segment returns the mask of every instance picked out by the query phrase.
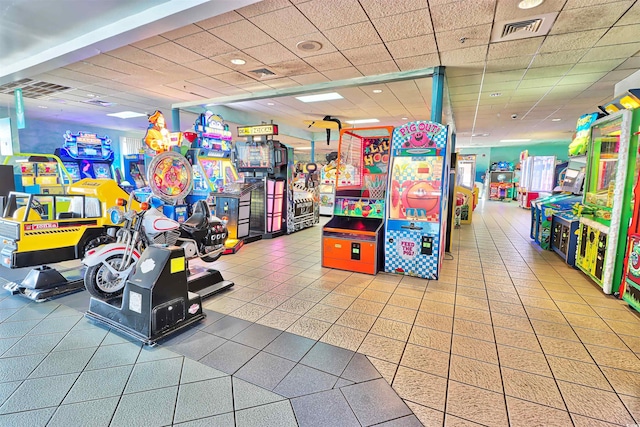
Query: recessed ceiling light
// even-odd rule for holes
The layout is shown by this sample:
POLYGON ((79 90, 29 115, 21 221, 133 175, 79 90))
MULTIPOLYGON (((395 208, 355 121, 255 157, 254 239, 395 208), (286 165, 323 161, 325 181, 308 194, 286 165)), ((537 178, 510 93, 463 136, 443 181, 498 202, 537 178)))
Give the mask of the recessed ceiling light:
POLYGON ((145 116, 147 115, 143 113, 139 113, 131 111, 121 111, 123 112, 114 113, 110 113, 106 115, 108 116, 115 117, 119 118, 124 119, 139 117, 145 116))
POLYGON ((311 150, 311 147, 294 147, 294 150, 311 150))
POLYGON ((492 93, 491 92, 490 97, 500 97, 502 94, 498 92, 494 93, 492 93))
POLYGON ((353 124, 360 124, 373 123, 377 123, 380 121, 377 119, 359 119, 357 120, 346 120, 346 123, 353 124))
POLYGON ((528 142, 532 140, 530 139, 504 139, 499 141, 505 143, 522 142, 528 142))
POLYGON ((561 118, 554 118, 552 119, 551 120, 551 121, 556 122, 558 122, 562 120, 561 118))
POLYGON ((373 90, 372 91, 372 92, 378 94, 383 92, 383 90, 381 89, 375 89, 373 90))
POLYGON ((267 105, 269 106, 273 106, 276 104, 272 102, 268 102, 267 105))
POLYGON ((38 108, 45 109, 49 108, 47 106, 39 105, 38 108))
POLYGON ((402 120, 408 120, 408 118, 406 117, 402 117, 402 120))
POLYGON ((91 93, 87 93, 86 96, 89 97, 95 97, 95 95, 91 93))
POLYGON ((321 94, 304 96, 296 97, 296 99, 306 103, 316 102, 323 101, 340 99, 344 98, 341 95, 335 92, 325 93, 321 94))
POLYGON ((540 5, 545 1, 543 0, 521 0, 518 4, 518 8, 523 9, 529 9, 534 8, 540 5))
POLYGON ((474 137, 487 137, 491 134, 487 133, 475 133, 470 136, 474 137))
POLYGON ((242 65, 246 64, 246 61, 242 59, 231 59, 230 62, 235 65, 242 65))

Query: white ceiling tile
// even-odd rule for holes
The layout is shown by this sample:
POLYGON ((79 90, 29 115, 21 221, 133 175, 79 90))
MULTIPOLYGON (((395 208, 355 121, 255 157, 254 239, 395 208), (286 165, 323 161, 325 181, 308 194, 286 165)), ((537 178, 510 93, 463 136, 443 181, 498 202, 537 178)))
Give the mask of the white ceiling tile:
POLYGON ((314 32, 291 38, 280 39, 280 43, 301 58, 305 58, 324 54, 337 51, 330 41, 319 32, 314 32), (297 48, 297 44, 302 41, 316 41, 322 45, 321 49, 314 51, 306 51, 297 48))
POLYGON ((625 59, 631 57, 640 51, 640 42, 633 43, 619 44, 614 48, 608 46, 594 47, 580 59, 580 62, 588 62, 602 60, 625 58, 625 59))
POLYGON ((144 50, 135 47, 131 45, 127 45, 112 51, 107 52, 106 55, 118 58, 141 66, 146 68, 153 69, 175 63, 168 60, 152 54, 144 50))
POLYGON ((482 87, 482 91, 488 93, 501 93, 504 95, 510 90, 516 89, 520 82, 517 80, 497 82, 488 82, 485 80, 482 87))
POLYGON ((358 65, 357 68, 362 74, 366 76, 382 74, 395 72, 399 71, 399 69, 395 62, 391 60, 386 61, 368 64, 358 65))
POLYGON ((470 1, 451 3, 440 5, 432 5, 430 6, 434 29, 436 32, 449 31, 470 26, 491 23, 493 20, 493 16, 496 0, 475 0, 470 1))
POLYGON ((161 73, 149 70, 147 73, 143 74, 129 75, 118 79, 118 81, 127 85, 136 87, 141 88, 147 88, 155 86, 174 82, 180 79, 173 76, 166 76, 161 74, 161 73))
POLYGON ((496 43, 490 43, 488 55, 489 60, 500 59, 528 55, 532 55, 536 53, 544 39, 543 37, 535 37, 533 38, 516 40, 496 43))
POLYGON ((208 88, 185 81, 181 81, 179 82, 171 83, 164 85, 178 90, 192 93, 204 99, 209 98, 214 98, 222 95, 221 93, 211 88, 208 88))
POLYGON ((291 6, 286 8, 256 16, 249 20, 275 39, 289 38, 315 32, 317 28, 295 7, 291 6))
POLYGON ((180 45, 203 56, 208 57, 234 51, 234 47, 221 40, 207 31, 200 31, 200 32, 181 38, 176 39, 175 42, 180 45))
MULTIPOLYGON (((606 76, 601 79, 602 82, 612 82, 617 83, 635 73, 638 70, 630 69, 626 69, 624 70, 616 70, 609 72, 606 76)), ((613 87, 611 92, 613 97, 613 87)))
POLYGON ((430 53, 434 53, 437 51, 434 34, 426 35, 408 39, 399 40, 391 42, 387 42, 386 45, 393 58, 397 59, 424 55, 430 53))
POLYGON ((204 29, 207 30, 242 20, 245 19, 235 11, 231 11, 220 15, 216 16, 200 21, 196 22, 195 24, 204 29))
POLYGON ((290 78, 284 77, 286 78, 280 78, 267 81, 266 84, 273 88, 281 88, 292 87, 301 86, 296 81, 290 78))
POLYGON ((199 72, 206 75, 211 76, 218 74, 226 73, 231 71, 230 69, 209 59, 203 59, 201 60, 185 63, 184 62, 184 66, 191 69, 199 72))
POLYGON ((145 48, 145 50, 150 53, 169 60, 185 62, 191 62, 202 59, 204 58, 196 53, 173 42, 169 42, 145 48))
POLYGON ((102 67, 89 63, 81 62, 77 62, 79 63, 72 64, 66 67, 66 68, 80 73, 105 79, 113 80, 127 76, 129 74, 122 73, 112 69, 102 67))
POLYGON ((562 85, 584 83, 588 83, 592 84, 596 82, 607 74, 607 72, 602 72, 598 73, 594 73, 582 74, 570 75, 566 76, 561 80, 559 84, 562 85))
POLYGON ((216 28, 214 34, 221 39, 238 49, 244 49, 269 43, 274 41, 270 36, 249 21, 243 20, 224 25, 216 28))
POLYGON ((550 35, 546 37, 540 49, 541 53, 557 52, 562 51, 590 48, 596 44, 606 31, 606 29, 594 29, 596 30, 591 30, 572 33, 559 34, 555 35, 550 35))
POLYGON ((521 9, 516 6, 513 1, 498 0, 494 19, 497 21, 503 21, 507 20, 512 21, 521 20, 525 20, 538 15, 560 11, 563 7, 566 0, 547 0, 540 5, 533 9, 521 9))
POLYGON ((217 89, 219 91, 225 96, 229 96, 240 95, 248 94, 249 92, 245 90, 235 86, 225 86, 217 89))
POLYGON ((463 66, 457 66, 447 67, 445 70, 445 75, 449 78, 454 78, 466 76, 471 75, 482 75, 484 66, 484 61, 471 64, 466 64, 463 66))
POLYGON ((446 51, 469 47, 480 45, 488 45, 491 32, 491 24, 485 24, 483 25, 472 26, 451 31, 440 32, 436 34, 436 39, 438 46, 438 50, 442 51, 446 51))
POLYGON ((187 36, 196 33, 201 32, 202 28, 193 24, 191 24, 168 32, 160 34, 163 37, 169 40, 173 40, 187 36))
POLYGON ((343 51, 344 56, 355 66, 366 64, 385 61, 391 61, 392 59, 384 44, 377 44, 359 48, 344 50, 343 51))
POLYGON ((168 40, 160 36, 154 36, 131 44, 133 46, 142 49, 164 43, 168 40))
POLYGON ((214 78, 208 77, 200 77, 202 78, 190 79, 189 82, 194 84, 200 86, 213 90, 218 91, 220 87, 228 86, 228 84, 214 78))
POLYGON ((285 77, 290 77, 298 75, 302 75, 312 73, 316 70, 312 67, 302 59, 294 59, 296 60, 285 61, 273 64, 269 66, 269 69, 275 72, 279 76, 285 77))
MULTIPOLYGON (((633 5, 622 17, 617 23, 617 25, 632 25, 637 23, 639 19, 640 13, 640 4, 636 1, 633 5)), ((628 0, 623 3, 631 3, 633 0, 628 0)))
POLYGON ((258 15, 263 14, 287 7, 291 5, 288 0, 268 0, 264 1, 259 1, 255 3, 236 10, 239 14, 247 18, 253 17, 258 15))
POLYGON ((377 44, 382 42, 373 26, 370 22, 360 22, 362 23, 353 24, 339 28, 326 30, 322 33, 339 49, 348 49, 366 46, 373 44, 377 44))
POLYGON ((547 78, 534 78, 536 79, 527 78, 523 79, 518 86, 518 90, 523 89, 546 87, 547 88, 556 84, 561 80, 557 77, 549 77, 547 78))
POLYGON ((264 83, 258 82, 251 82, 253 83, 241 84, 236 85, 237 87, 249 92, 255 93, 256 92, 264 91, 272 89, 272 87, 264 83))
POLYGON ((157 72, 166 76, 171 76, 175 77, 175 80, 187 80, 187 79, 203 77, 204 74, 196 70, 191 69, 177 64, 173 64, 161 67, 156 70, 152 70, 157 72))
POLYGON ((334 52, 330 53, 307 58, 304 60, 317 70, 323 72, 329 70, 343 68, 347 67, 351 65, 349 61, 339 52, 334 52))
POLYGON ((471 84, 469 85, 454 87, 449 88, 449 93, 453 96, 455 96, 465 94, 478 94, 480 91, 480 84, 471 84))
POLYGON ((233 72, 216 75, 216 79, 231 85, 240 84, 252 83, 256 79, 253 79, 239 72, 231 71, 233 72))
POLYGON ((581 58, 587 52, 586 48, 574 51, 569 51, 550 53, 544 53, 536 55, 532 64, 531 63, 531 67, 544 67, 568 64, 573 64, 581 58))
POLYGON ((566 73, 570 75, 575 74, 583 74, 597 72, 607 72, 613 70, 625 61, 622 57, 621 59, 606 60, 602 61, 586 62, 582 62, 575 64, 571 70, 566 73))
POLYGON ((558 16, 551 30, 550 34, 556 34, 582 31, 586 29, 605 28, 612 26, 629 7, 633 0, 628 0, 615 2, 611 1, 605 1, 594 5, 592 0, 586 0, 584 5, 588 7, 571 8, 571 1, 569 1, 563 10, 558 16), (583 22, 589 22, 588 26, 579 25, 583 22))
POLYGON ((122 60, 105 54, 101 54, 87 59, 86 58, 85 62, 89 63, 106 68, 116 71, 120 73, 129 74, 133 74, 144 73, 150 70, 140 66, 134 63, 127 61, 122 60))
POLYGON ((327 77, 318 72, 314 72, 312 73, 293 76, 292 75, 291 79, 302 85, 309 85, 326 81, 328 81, 327 77))
MULTIPOLYGON (((640 23, 635 25, 617 26, 612 27, 596 45, 597 46, 613 46, 618 45, 622 40, 626 43, 636 42, 640 42, 640 23)), ((638 19, 640 19, 639 15, 638 19)))
POLYGON ((616 68, 620 70, 633 69, 637 70, 640 69, 640 57, 636 56, 635 56, 626 60, 616 68))
POLYGON ((244 49, 244 52, 259 61, 265 64, 270 64, 297 59, 297 57, 282 45, 276 42, 275 42, 255 47, 244 49))
POLYGON ((464 48, 451 51, 440 52, 440 58, 443 66, 462 66, 469 62, 478 62, 484 60, 486 55, 487 46, 482 45, 468 48, 464 48))
POLYGON ((327 4, 326 0, 314 0, 300 4, 297 6, 308 19, 312 21, 315 26, 322 31, 334 28, 341 27, 360 22, 367 21, 367 16, 357 0, 332 0, 330 13, 327 10, 327 4))
POLYGON ((434 67, 440 65, 439 55, 436 53, 431 53, 431 54, 415 56, 404 58, 399 58, 394 60, 401 71, 407 71, 431 67, 434 67))
POLYGON ((388 3, 378 0, 359 0, 370 18, 379 18, 413 11, 424 8, 426 3, 422 0, 395 0, 391 7, 388 3))
POLYGON ((363 75, 356 68, 352 67, 347 67, 331 70, 323 71, 322 74, 323 74, 332 81, 339 80, 347 79, 356 77, 360 77, 363 75))
POLYGON ((567 73, 571 69, 572 65, 570 64, 564 64, 566 65, 561 65, 545 67, 529 68, 531 69, 526 70, 526 77, 529 79, 543 78, 554 77, 561 77, 567 73))
POLYGON ((490 60, 487 64, 487 71, 490 72, 509 71, 513 70, 524 71, 528 67, 532 60, 532 56, 521 56, 519 57, 515 57, 499 59, 490 60))
POLYGON ((224 54, 215 56, 208 58, 233 70, 238 71, 247 71, 255 69, 264 67, 265 64, 248 55, 241 51, 235 51, 224 54), (246 63, 242 65, 231 64, 231 59, 243 59, 246 63))
POLYGON ((478 74, 476 75, 472 75, 461 77, 447 77, 447 85, 450 89, 458 87, 473 85, 479 85, 482 81, 482 74, 478 74))
POLYGON ((434 33, 431 25, 431 21, 428 9, 424 8, 419 10, 372 20, 373 24, 383 40, 386 42, 419 36, 434 33))

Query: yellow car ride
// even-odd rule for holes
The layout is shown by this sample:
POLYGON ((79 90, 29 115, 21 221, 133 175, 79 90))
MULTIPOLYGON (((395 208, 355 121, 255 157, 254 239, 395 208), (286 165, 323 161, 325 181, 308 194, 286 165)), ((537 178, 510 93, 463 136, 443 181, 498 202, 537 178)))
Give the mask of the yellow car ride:
MULTIPOLYGON (((9 268, 18 268, 53 263, 82 258, 87 251, 100 245, 115 241, 115 232, 121 209, 116 204, 118 199, 128 200, 128 194, 118 186, 115 181, 104 179, 84 179, 68 186, 67 194, 31 194, 14 192, 10 193, 0 223, 0 264, 9 268)), ((139 204, 133 200, 133 209, 139 209, 139 204)))

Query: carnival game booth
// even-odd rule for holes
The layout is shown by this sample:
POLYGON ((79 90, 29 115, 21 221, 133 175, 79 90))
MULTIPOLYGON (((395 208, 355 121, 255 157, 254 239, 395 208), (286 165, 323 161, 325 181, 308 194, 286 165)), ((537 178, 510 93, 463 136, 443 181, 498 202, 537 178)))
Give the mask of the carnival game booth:
POLYGON ((385 227, 385 254, 384 271, 399 274, 431 279, 437 279, 442 266, 448 210, 449 161, 448 128, 438 123, 426 121, 420 121, 406 124, 394 130, 391 149, 389 189, 387 200, 387 215, 385 227))
POLYGON ((375 274, 384 267, 384 244, 383 239, 389 153, 393 126, 341 129, 340 134, 337 163, 334 215, 322 229, 322 266, 369 274, 375 274))

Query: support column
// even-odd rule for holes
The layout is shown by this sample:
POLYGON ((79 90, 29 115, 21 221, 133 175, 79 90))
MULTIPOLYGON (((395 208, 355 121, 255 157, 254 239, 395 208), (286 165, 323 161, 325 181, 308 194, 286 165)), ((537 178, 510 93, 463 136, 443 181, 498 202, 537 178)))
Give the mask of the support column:
POLYGON ((310 144, 311 148, 310 153, 310 162, 315 162, 315 141, 311 139, 310 144))
POLYGON ((172 132, 179 132, 180 130, 180 113, 179 115, 180 110, 176 108, 172 108, 172 132))
POLYGON ((434 68, 434 73, 432 77, 432 92, 431 115, 431 121, 438 123, 442 123, 442 115, 444 92, 444 73, 445 67, 439 66, 434 68))

